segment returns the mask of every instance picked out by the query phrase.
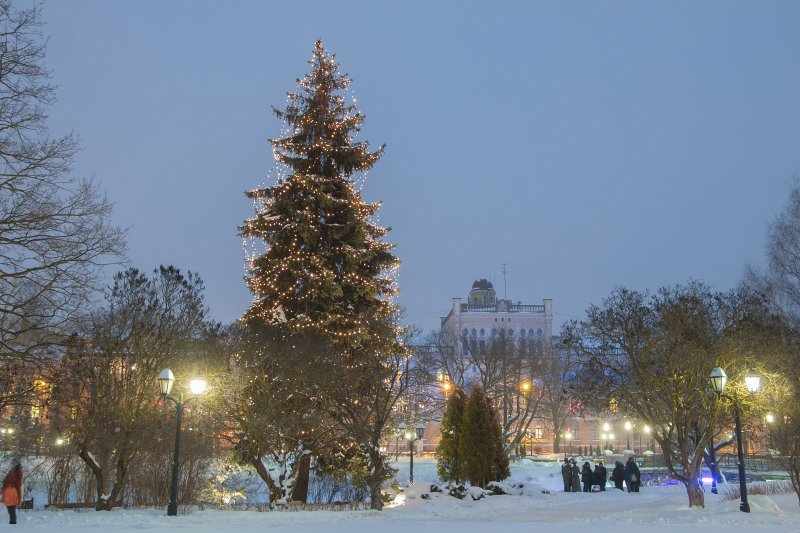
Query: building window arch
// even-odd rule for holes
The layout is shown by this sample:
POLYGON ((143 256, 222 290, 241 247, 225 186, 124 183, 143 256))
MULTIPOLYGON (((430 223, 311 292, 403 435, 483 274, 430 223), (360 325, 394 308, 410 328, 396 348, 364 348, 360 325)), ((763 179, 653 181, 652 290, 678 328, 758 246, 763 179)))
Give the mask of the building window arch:
POLYGON ((482 328, 480 330, 480 337, 484 337, 485 335, 485 330, 486 329, 482 328))

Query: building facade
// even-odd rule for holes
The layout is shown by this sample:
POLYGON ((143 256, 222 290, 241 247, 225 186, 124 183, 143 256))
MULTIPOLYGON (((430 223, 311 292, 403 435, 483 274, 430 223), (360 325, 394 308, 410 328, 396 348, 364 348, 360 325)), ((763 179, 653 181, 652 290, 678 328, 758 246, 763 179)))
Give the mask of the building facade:
POLYGON ((446 333, 453 339, 460 339, 467 347, 480 349, 503 332, 510 338, 525 339, 547 345, 552 340, 552 299, 544 299, 541 305, 522 304, 502 299, 498 300, 492 283, 485 279, 474 281, 466 303, 462 303, 462 298, 453 298, 452 307, 447 316, 441 318, 441 330, 446 333))

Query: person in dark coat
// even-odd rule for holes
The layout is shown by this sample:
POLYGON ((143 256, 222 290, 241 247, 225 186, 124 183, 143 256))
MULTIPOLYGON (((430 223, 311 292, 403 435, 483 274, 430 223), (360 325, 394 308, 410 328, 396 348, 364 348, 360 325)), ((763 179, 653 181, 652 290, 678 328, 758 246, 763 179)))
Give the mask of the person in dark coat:
POLYGON ((624 476, 626 484, 628 488, 628 492, 639 492, 639 486, 641 482, 640 471, 632 455, 627 461, 624 468, 624 476))
POLYGON ((7 488, 13 488, 16 492, 16 497, 15 501, 4 498, 4 502, 7 508, 9 514, 10 524, 16 524, 16 509, 18 504, 21 500, 22 494, 22 477, 23 479, 21 464, 19 459, 15 457, 11 462, 11 468, 3 480, 2 492, 5 496, 7 488))
POLYGON ((583 492, 591 492, 591 487, 593 483, 593 474, 592 469, 588 461, 584 462, 581 473, 581 479, 583 486, 583 492))
POLYGON ((599 491, 605 491, 605 488, 607 480, 607 471, 602 461, 600 461, 595 467, 593 474, 593 480, 594 484, 599 486, 599 491))
POLYGON ((623 482, 625 477, 624 468, 623 464, 619 461, 615 461, 615 466, 612 472, 610 480, 614 483, 616 489, 623 490, 623 482))
POLYGON ((565 457, 564 462, 562 465, 561 470, 562 477, 564 488, 564 492, 570 492, 572 483, 571 482, 571 465, 569 459, 565 457))
POLYGON ((581 473, 580 469, 577 465, 574 457, 571 462, 571 474, 572 492, 581 492, 581 473))

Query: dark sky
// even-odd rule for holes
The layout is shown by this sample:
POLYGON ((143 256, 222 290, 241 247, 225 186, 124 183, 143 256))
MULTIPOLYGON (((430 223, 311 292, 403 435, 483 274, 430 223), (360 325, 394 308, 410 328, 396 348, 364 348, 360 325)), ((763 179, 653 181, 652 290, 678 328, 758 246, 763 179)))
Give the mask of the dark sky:
POLYGON ((699 278, 722 290, 736 285, 746 264, 763 264, 766 225, 782 207, 800 166, 800 2, 709 2, 349 1, 345 2, 44 1, 45 33, 50 36, 48 63, 60 88, 49 122, 55 135, 74 130, 83 140, 75 171, 97 177, 116 206, 115 221, 130 228, 131 264, 148 270, 162 263, 201 273, 213 318, 234 321, 248 306, 251 298, 243 280, 243 245, 236 228, 253 210, 243 191, 271 182, 272 154, 266 140, 280 135, 281 125, 271 113, 307 70, 314 41, 320 37, 354 81, 352 88, 367 119, 360 139, 387 146, 386 155, 368 175, 362 192, 367 200, 383 202, 379 222, 394 227, 388 237, 402 261, 398 280, 408 320, 426 329, 436 328, 455 296, 465 297, 474 279, 489 277, 503 297, 502 264, 507 264, 507 296, 530 304, 552 297, 557 322, 582 317, 588 304, 598 302, 618 284, 642 290, 699 278))

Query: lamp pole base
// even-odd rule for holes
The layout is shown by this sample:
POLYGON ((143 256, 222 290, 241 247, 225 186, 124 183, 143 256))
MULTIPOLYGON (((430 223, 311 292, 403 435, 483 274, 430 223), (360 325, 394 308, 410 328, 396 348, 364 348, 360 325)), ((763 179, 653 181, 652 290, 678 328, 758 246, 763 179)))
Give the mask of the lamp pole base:
POLYGON ((740 505, 740 511, 748 513, 752 512, 751 511, 750 506, 748 502, 741 502, 740 505))
POLYGON ((171 500, 168 504, 167 511, 167 515, 170 516, 177 516, 177 503, 171 500))

